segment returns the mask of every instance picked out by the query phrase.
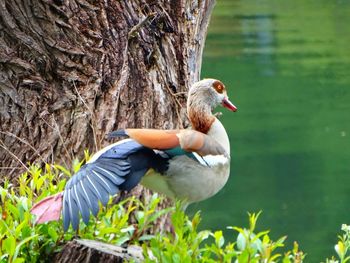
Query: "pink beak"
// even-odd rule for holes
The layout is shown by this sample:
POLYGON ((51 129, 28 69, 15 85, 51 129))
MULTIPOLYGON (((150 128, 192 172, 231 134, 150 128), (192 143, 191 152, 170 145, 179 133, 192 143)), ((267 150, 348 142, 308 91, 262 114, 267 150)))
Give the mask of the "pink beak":
POLYGON ((222 101, 222 103, 223 107, 224 107, 234 112, 238 111, 237 110, 237 107, 231 102, 229 100, 226 96, 222 101))

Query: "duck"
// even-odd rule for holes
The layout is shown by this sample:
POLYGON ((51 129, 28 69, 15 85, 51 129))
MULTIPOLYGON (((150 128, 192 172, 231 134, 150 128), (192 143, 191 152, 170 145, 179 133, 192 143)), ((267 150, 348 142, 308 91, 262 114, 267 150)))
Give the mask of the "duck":
POLYGON ((69 179, 63 192, 45 198, 34 205, 31 209, 31 213, 36 216, 36 223, 42 223, 54 220, 59 220, 62 214, 64 231, 68 231, 70 224, 74 230, 78 230, 80 214, 85 224, 89 223, 90 214, 97 216, 99 209, 99 202, 106 206, 110 197, 124 191, 130 191, 138 184, 171 198, 182 200, 186 207, 190 204, 210 198, 221 190, 228 180, 230 173, 230 140, 223 125, 213 112, 216 107, 221 105, 234 113, 238 109, 228 98, 226 87, 219 79, 203 79, 193 84, 188 91, 187 108, 187 113, 191 128, 170 130, 127 128, 114 131, 109 134, 109 138, 124 138, 104 148, 99 151, 69 179))

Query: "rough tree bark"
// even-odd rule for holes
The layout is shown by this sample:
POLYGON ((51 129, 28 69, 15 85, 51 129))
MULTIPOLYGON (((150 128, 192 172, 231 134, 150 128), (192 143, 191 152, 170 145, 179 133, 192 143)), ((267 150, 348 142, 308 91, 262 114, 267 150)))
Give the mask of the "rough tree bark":
POLYGON ((114 245, 92 240, 74 240, 68 242, 61 251, 57 253, 51 261, 51 262, 58 263, 82 262, 87 263, 109 263, 136 262, 136 263, 145 261, 142 252, 142 248, 139 246, 130 246, 126 248, 119 247, 114 245))
POLYGON ((214 0, 153 1, 147 0, 0 0, 0 159, 1 167, 0 174, 14 177, 24 170, 28 162, 60 162, 69 166, 73 158, 81 157, 84 149, 89 149, 93 152, 109 143, 104 137, 107 133, 118 128, 133 127, 162 128, 166 129, 181 126, 185 116, 185 93, 190 85, 199 78, 201 58, 207 27, 214 0))

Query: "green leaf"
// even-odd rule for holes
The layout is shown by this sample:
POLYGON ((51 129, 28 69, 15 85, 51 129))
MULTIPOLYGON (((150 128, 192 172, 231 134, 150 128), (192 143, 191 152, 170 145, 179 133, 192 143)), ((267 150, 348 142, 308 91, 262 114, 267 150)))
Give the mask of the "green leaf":
POLYGON ((29 221, 25 220, 23 222, 18 225, 15 229, 15 237, 18 238, 19 238, 21 233, 22 233, 22 229, 29 223, 27 222, 29 221))
POLYGON ((281 254, 276 254, 270 257, 271 262, 276 262, 276 261, 280 256, 281 258, 281 254))
POLYGON ((46 178, 44 177, 39 177, 36 183, 36 190, 39 191, 39 188, 40 190, 46 178))
POLYGON ((136 211, 135 214, 135 216, 140 225, 143 225, 145 220, 145 213, 142 211, 136 211))
POLYGON ((34 231, 34 229, 27 225, 26 225, 22 228, 21 235, 21 239, 23 239, 31 235, 32 231, 32 228, 34 231))
POLYGON ((19 258, 17 258, 11 262, 15 263, 21 263, 25 262, 25 258, 21 258, 23 257, 19 258))
POLYGON ((84 150, 84 160, 87 162, 90 160, 91 156, 88 150, 84 150))
POLYGON ((254 242, 254 239, 258 239, 262 236, 266 236, 270 231, 268 229, 267 231, 263 231, 258 233, 254 236, 253 240, 254 242))
POLYGON ((284 246, 284 242, 287 238, 287 236, 284 236, 280 238, 275 242, 275 247, 283 247, 284 246))
POLYGON ((6 228, 7 233, 5 232, 4 236, 6 234, 12 234, 13 232, 11 228, 10 230, 10 227, 6 224, 5 220, 0 219, 1 229, 3 232, 2 228, 3 229, 5 230, 6 228))
POLYGON ((129 240, 131 239, 127 236, 123 236, 125 237, 122 237, 116 240, 115 245, 120 246, 129 240))
POLYGON ((120 232, 123 233, 129 232, 133 233, 135 231, 135 227, 132 225, 130 225, 126 227, 121 229, 120 232))
POLYGON ((78 172, 81 167, 85 161, 86 160, 83 160, 79 162, 79 161, 78 159, 74 159, 73 162, 72 168, 73 166, 73 171, 74 173, 78 172))
POLYGON ((221 248, 224 244, 224 239, 222 231, 216 231, 214 234, 215 241, 218 247, 221 248))
POLYGON ((53 227, 49 226, 48 229, 48 233, 49 235, 53 240, 55 243, 58 239, 58 237, 59 237, 57 232, 53 227))
POLYGON ((10 211, 13 216, 15 220, 18 220, 20 216, 20 214, 18 210, 12 203, 6 202, 6 206, 9 211, 10 211))
POLYGON ((9 192, 0 186, 0 190, 1 202, 3 205, 5 202, 7 193, 9 192))
POLYGON ((244 250, 237 258, 238 259, 238 263, 245 263, 249 262, 251 263, 251 261, 249 261, 250 255, 248 250, 244 250))
POLYGON ((102 236, 106 234, 117 233, 120 231, 118 228, 112 227, 104 227, 106 228, 102 228, 100 231, 100 236, 102 236))
POLYGON ((3 250, 7 252, 11 257, 14 255, 16 247, 16 241, 15 237, 11 236, 8 237, 2 242, 2 246, 3 250))
POLYGON ((143 235, 137 240, 142 241, 150 240, 155 237, 154 235, 143 235))
POLYGON ((257 214, 253 213, 253 214, 248 213, 249 217, 249 222, 250 230, 252 233, 255 229, 256 225, 256 223, 259 217, 262 212, 263 211, 259 211, 257 214))
POLYGON ((31 236, 27 238, 26 238, 19 243, 16 247, 15 252, 13 258, 14 259, 16 259, 21 247, 26 243, 35 238, 39 235, 37 234, 32 236, 31 236))
POLYGON ((226 228, 231 229, 232 229, 240 233, 244 234, 245 230, 245 229, 237 227, 234 226, 234 227, 231 226, 226 228))
POLYGON ((202 230, 204 231, 200 231, 197 235, 197 237, 199 240, 201 242, 207 239, 210 235, 210 231, 208 230, 202 230))
POLYGON ((179 254, 173 254, 172 257, 172 262, 176 263, 179 262, 184 262, 182 260, 184 259, 182 258, 181 258, 179 254))
POLYGON ((282 263, 292 263, 288 256, 289 255, 285 255, 282 261, 282 263))
POLYGON ((299 249, 299 246, 297 242, 294 242, 293 247, 293 251, 292 249, 293 253, 294 254, 298 253, 299 249))
POLYGON ((66 179, 63 179, 58 183, 57 188, 58 193, 59 191, 63 191, 64 188, 66 184, 66 179))
POLYGON ((57 164, 55 164, 54 167, 65 174, 66 175, 70 177, 71 177, 71 172, 69 170, 62 166, 57 164))
POLYGON ((237 237, 237 246, 239 250, 243 251, 245 249, 247 241, 246 243, 246 237, 241 233, 239 233, 237 237))

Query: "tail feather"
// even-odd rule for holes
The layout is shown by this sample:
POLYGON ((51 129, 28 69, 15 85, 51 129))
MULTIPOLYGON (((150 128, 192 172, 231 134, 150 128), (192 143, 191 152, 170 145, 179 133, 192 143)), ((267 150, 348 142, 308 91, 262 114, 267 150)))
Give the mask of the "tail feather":
POLYGON ((36 223, 42 223, 52 221, 58 221, 60 217, 62 208, 62 202, 63 194, 62 192, 58 193, 58 194, 47 197, 34 205, 30 210, 31 214, 36 215, 36 223))

